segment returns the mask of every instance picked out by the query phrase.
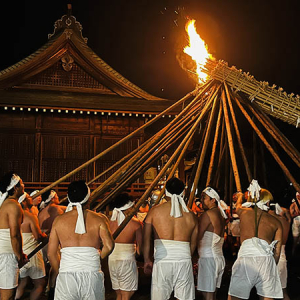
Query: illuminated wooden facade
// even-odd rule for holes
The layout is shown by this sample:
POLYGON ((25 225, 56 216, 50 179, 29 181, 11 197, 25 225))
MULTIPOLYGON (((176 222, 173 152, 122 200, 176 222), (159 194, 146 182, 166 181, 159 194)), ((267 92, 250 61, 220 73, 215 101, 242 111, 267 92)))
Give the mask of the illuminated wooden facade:
MULTIPOLYGON (((12 66, 0 72, 0 174, 10 170, 17 172, 26 182, 50 182, 54 181, 94 156, 141 125, 154 115, 162 111, 174 102, 155 97, 144 91, 126 79, 108 65, 87 46, 87 39, 83 38, 81 25, 70 12, 55 23, 55 28, 47 43, 33 54, 12 66)), ((147 133, 143 132, 133 140, 120 147, 118 151, 108 155, 102 160, 95 163, 75 176, 79 179, 89 180, 136 147, 147 137, 147 133)))

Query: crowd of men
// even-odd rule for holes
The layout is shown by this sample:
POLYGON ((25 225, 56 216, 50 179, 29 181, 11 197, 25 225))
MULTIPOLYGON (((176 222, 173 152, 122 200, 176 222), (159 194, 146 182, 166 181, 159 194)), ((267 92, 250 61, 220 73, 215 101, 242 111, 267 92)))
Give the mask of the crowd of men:
MULTIPOLYGON (((184 201, 185 185, 180 179, 174 177, 166 182, 164 199, 158 206, 149 200, 148 208, 141 208, 142 219, 133 217, 114 241, 112 235, 124 220, 127 213, 134 208, 135 202, 127 193, 120 194, 110 203, 111 211, 109 216, 89 210, 90 189, 84 181, 74 181, 68 185, 68 206, 61 206, 56 192, 51 190, 31 200, 38 191, 27 194, 24 190, 24 184, 19 176, 10 171, 0 180, 0 300, 21 298, 30 279, 33 284, 29 299, 40 299, 46 288, 50 299, 105 299, 104 274, 101 269, 101 261, 108 256, 109 277, 117 300, 129 300, 138 288, 139 273, 137 267, 136 256, 142 257, 144 273, 151 276, 151 300, 168 300, 173 292, 175 298, 181 300, 195 300, 195 289, 201 292, 204 299, 211 300, 216 299, 216 291, 220 288, 225 265, 223 250, 224 238, 228 237, 228 231, 238 244, 239 251, 233 266, 227 299, 248 299, 254 286, 258 295, 265 299, 289 298, 287 294, 287 263, 285 253, 285 247, 293 218, 292 230, 294 239, 293 251, 299 242, 300 224, 299 193, 289 209, 282 208, 275 202, 271 193, 258 185, 257 181, 253 180, 245 194, 239 192, 234 195, 234 218, 229 218, 228 208, 221 199, 219 191, 211 186, 206 187, 195 202, 201 209, 196 212, 189 209, 184 201), (198 273, 195 285, 192 259, 197 248, 198 256, 198 273), (29 259, 27 258, 42 240, 49 239, 48 244, 29 259)), ((156 200, 159 195, 155 190, 153 196, 156 200)))

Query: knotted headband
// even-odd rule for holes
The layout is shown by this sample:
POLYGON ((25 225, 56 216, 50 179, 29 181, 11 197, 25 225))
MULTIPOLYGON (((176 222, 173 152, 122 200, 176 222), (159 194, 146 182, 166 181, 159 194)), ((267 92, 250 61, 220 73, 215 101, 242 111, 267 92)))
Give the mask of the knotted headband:
POLYGON ((2 193, 1 191, 0 194, 0 207, 1 207, 4 201, 7 197, 8 195, 8 191, 10 190, 17 185, 21 178, 18 175, 14 174, 13 174, 9 185, 7 186, 6 191, 7 192, 2 193))

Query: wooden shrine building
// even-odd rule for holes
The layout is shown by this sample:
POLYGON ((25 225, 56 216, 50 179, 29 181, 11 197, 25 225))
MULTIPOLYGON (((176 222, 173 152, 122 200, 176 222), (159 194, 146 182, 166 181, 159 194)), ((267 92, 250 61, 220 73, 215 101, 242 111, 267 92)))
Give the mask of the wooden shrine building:
MULTIPOLYGON (((26 183, 43 183, 52 182, 74 169, 134 130, 156 114, 172 104, 172 101, 155 97, 135 85, 109 66, 88 47, 86 38, 82 37, 82 27, 69 10, 68 14, 55 22, 54 32, 48 36, 48 42, 34 53, 15 64, 0 72, 0 174, 12 170, 19 174, 26 183)), ((145 138, 147 131, 141 134, 121 147, 115 152, 94 163, 69 180, 80 179, 89 180, 138 146, 145 138)))

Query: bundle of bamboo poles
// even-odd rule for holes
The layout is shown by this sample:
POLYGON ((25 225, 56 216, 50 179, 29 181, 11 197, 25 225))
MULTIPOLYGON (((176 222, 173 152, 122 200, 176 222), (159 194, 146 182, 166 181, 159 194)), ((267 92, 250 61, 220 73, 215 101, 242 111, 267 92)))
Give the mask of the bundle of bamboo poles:
POLYGON ((268 82, 262 81, 258 81, 251 75, 240 70, 233 66, 229 67, 227 63, 221 60, 219 61, 208 60, 203 71, 207 73, 212 78, 227 83, 234 91, 241 91, 248 95, 249 100, 252 102, 256 102, 266 113, 293 125, 297 127, 300 125, 300 95, 288 94, 280 87, 276 90, 276 85, 270 86, 268 82))
MULTIPOLYGON (((176 170, 185 157, 189 145, 197 133, 202 137, 195 163, 189 179, 186 195, 186 200, 191 208, 198 191, 206 186, 212 184, 219 186, 223 185, 227 199, 227 203, 231 205, 232 191, 243 191, 242 181, 240 177, 241 170, 245 168, 247 187, 253 178, 252 174, 256 172, 257 165, 251 170, 242 140, 243 136, 237 123, 236 110, 247 120, 255 135, 270 153, 282 170, 284 174, 293 185, 296 191, 300 192, 300 187, 296 180, 285 165, 275 149, 267 139, 273 138, 290 157, 299 168, 300 166, 300 154, 255 102, 251 102, 229 89, 227 83, 212 79, 206 83, 200 88, 190 93, 158 116, 112 146, 43 190, 39 194, 43 193, 103 156, 110 151, 116 151, 118 146, 155 121, 164 114, 188 99, 191 100, 172 121, 143 144, 89 182, 89 184, 97 180, 110 170, 118 166, 117 170, 91 193, 91 202, 97 205, 93 208, 99 211, 103 210, 118 194, 122 192, 139 177, 163 155, 169 150, 172 154, 166 163, 141 197, 127 215, 125 219, 114 233, 115 239, 148 198, 153 189, 157 188, 158 182, 168 174, 168 179, 174 176, 176 170), (239 156, 243 162, 241 166, 238 162, 239 156), (260 129, 264 129, 268 136, 260 129)), ((165 190, 162 189, 157 204, 165 190)))

